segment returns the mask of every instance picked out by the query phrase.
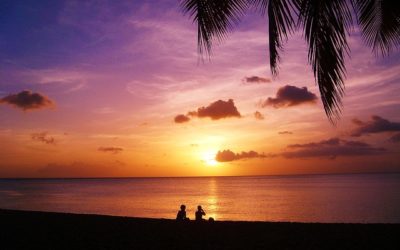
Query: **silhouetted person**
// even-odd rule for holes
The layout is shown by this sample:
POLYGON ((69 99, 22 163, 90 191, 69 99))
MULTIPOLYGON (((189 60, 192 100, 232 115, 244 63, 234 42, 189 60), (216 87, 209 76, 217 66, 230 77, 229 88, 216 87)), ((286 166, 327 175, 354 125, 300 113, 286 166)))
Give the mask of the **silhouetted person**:
POLYGON ((206 214, 200 205, 197 207, 197 211, 195 213, 195 220, 198 221, 203 221, 203 220, 202 216, 205 215, 206 215, 206 214))
POLYGON ((180 209, 177 214, 176 220, 179 221, 185 221, 190 219, 186 217, 186 210, 185 212, 186 207, 185 205, 181 205, 180 208, 180 209))

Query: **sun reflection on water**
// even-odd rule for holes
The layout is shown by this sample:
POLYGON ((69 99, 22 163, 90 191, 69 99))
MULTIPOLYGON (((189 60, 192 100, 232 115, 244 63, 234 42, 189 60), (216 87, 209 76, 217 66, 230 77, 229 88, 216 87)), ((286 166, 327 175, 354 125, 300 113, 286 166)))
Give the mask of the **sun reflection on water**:
POLYGON ((217 186, 217 182, 214 178, 209 181, 209 194, 207 198, 207 211, 208 209, 207 217, 211 217, 215 219, 217 219, 217 212, 219 209, 218 205, 217 186))

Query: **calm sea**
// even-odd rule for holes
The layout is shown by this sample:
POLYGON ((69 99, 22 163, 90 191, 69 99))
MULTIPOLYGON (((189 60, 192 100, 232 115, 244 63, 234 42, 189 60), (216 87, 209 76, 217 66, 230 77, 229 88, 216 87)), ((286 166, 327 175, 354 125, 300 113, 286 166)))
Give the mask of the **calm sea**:
POLYGON ((196 206, 201 204, 207 215, 219 220, 274 221, 321 222, 389 223, 400 223, 400 174, 350 174, 348 175, 314 175, 292 176, 234 177, 155 178, 97 179, 72 179, 0 180, 0 208, 15 209, 100 214, 174 219, 181 203, 187 205, 187 215, 193 219, 196 206))

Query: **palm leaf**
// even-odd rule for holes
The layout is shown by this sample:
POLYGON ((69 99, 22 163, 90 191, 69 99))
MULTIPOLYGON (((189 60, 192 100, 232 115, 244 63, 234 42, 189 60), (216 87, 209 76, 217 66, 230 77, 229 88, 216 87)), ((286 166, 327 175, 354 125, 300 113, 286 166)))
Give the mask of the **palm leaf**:
POLYGON ((198 51, 200 55, 206 54, 210 55, 213 43, 216 38, 220 42, 234 26, 239 22, 242 15, 247 10, 248 4, 246 0, 184 0, 180 2, 184 13, 189 15, 197 25, 198 37, 198 51))
POLYGON ((397 1, 389 0, 356 0, 355 3, 359 25, 360 23, 363 38, 367 44, 373 48, 373 51, 376 55, 380 51, 383 56, 389 54, 393 47, 398 47, 400 43, 400 9, 397 1))
POLYGON ((300 9, 299 24, 303 26, 305 38, 309 46, 308 55, 308 60, 312 66, 315 79, 319 87, 321 97, 325 111, 329 119, 334 123, 340 116, 342 104, 341 99, 344 93, 345 63, 345 56, 349 51, 346 36, 352 25, 352 18, 349 6, 346 0, 300 0, 300 9))
POLYGON ((293 30, 295 26, 295 21, 293 15, 297 16, 298 8, 297 1, 291 0, 251 0, 250 3, 255 4, 262 14, 268 13, 269 37, 269 48, 270 66, 272 74, 275 76, 278 74, 278 63, 280 60, 279 51, 283 51, 283 43, 287 41, 288 36, 293 30))

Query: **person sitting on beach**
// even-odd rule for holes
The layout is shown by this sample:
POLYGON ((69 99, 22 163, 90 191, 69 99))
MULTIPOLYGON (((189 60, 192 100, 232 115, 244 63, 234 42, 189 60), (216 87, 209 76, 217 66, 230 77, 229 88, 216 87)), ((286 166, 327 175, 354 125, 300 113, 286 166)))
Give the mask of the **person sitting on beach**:
POLYGON ((206 214, 200 205, 199 204, 197 211, 195 213, 195 220, 198 221, 202 221, 205 220, 201 217, 204 215, 206 215, 206 214))
POLYGON ((183 221, 188 220, 190 219, 186 217, 186 210, 185 212, 186 206, 182 204, 180 207, 180 209, 177 214, 176 220, 179 221, 183 221))

